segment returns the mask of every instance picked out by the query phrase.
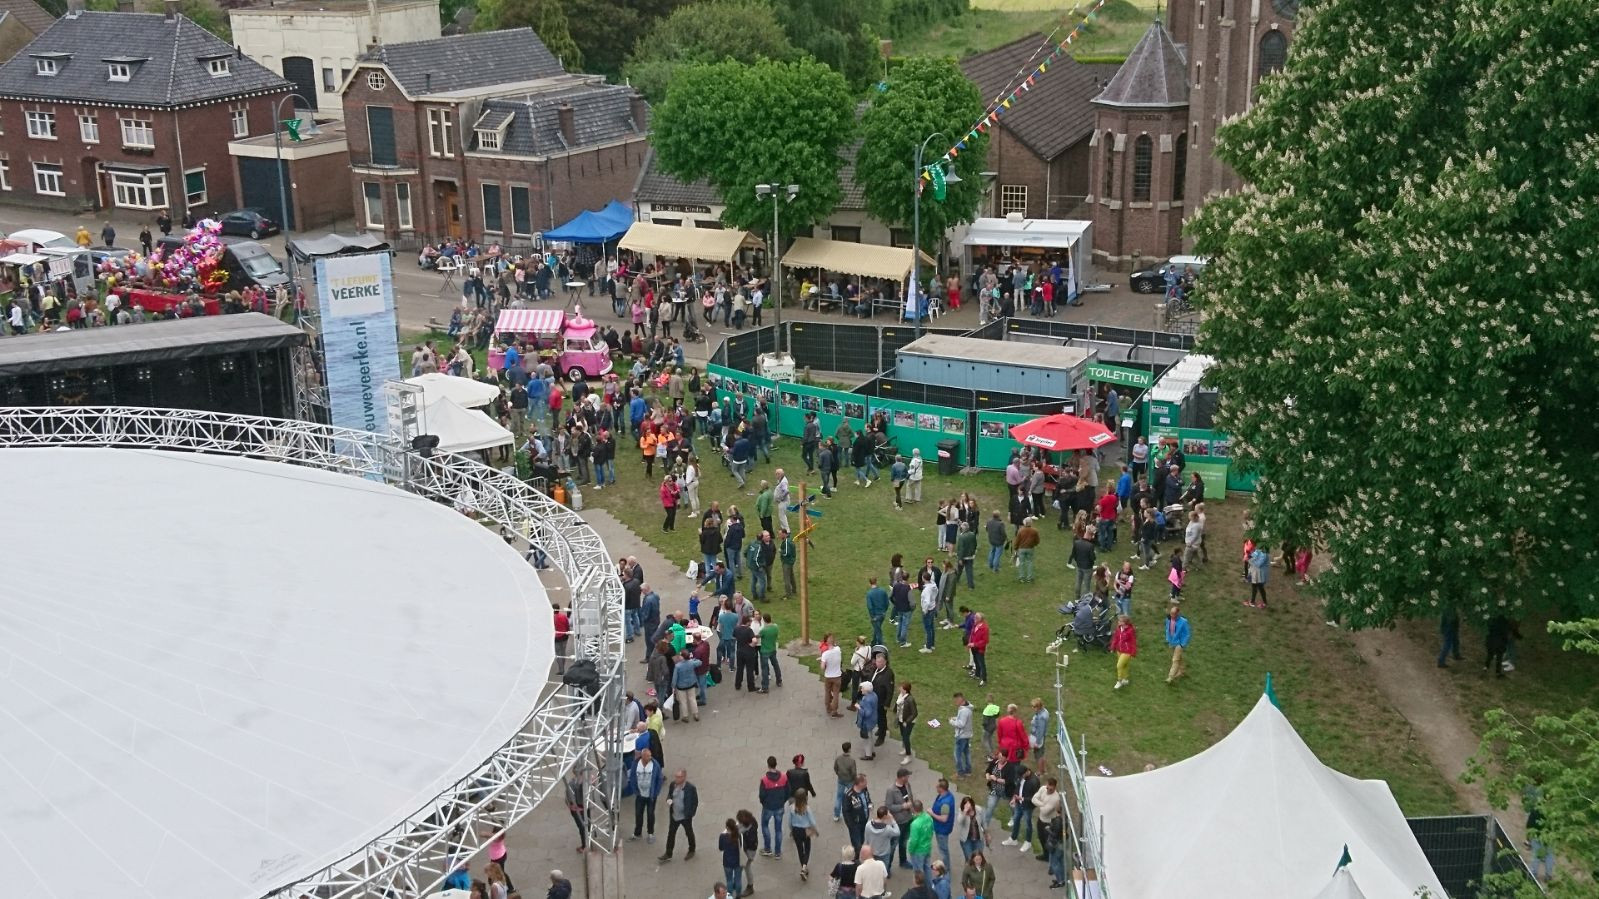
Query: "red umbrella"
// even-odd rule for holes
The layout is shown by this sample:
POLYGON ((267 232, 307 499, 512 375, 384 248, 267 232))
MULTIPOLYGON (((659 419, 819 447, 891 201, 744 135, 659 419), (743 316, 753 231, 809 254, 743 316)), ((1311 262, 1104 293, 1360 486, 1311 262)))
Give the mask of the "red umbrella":
POLYGON ((1064 414, 1054 414, 1010 427, 1010 435, 1022 444, 1050 451, 1091 450, 1115 441, 1115 436, 1100 424, 1092 420, 1064 414))

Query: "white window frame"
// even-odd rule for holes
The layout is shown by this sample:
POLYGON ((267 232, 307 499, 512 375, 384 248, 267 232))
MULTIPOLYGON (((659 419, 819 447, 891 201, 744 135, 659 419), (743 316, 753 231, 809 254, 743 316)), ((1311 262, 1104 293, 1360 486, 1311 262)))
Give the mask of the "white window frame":
POLYGON ((7 159, 0 159, 0 191, 12 191, 12 186, 10 180, 10 161, 7 159))
POLYGON ((387 85, 387 80, 385 74, 380 71, 373 70, 368 72, 367 79, 368 88, 374 91, 381 91, 385 89, 387 85))
POLYGON ((329 65, 321 65, 320 71, 323 93, 332 93, 338 91, 338 86, 335 80, 336 72, 335 68, 329 65))
POLYGON ((152 172, 134 172, 112 171, 110 175, 113 203, 116 207, 144 210, 163 210, 169 208, 167 175, 164 171, 152 172))
POLYGON ((205 180, 206 169, 202 167, 186 169, 184 173, 183 187, 185 194, 188 208, 205 204, 208 199, 208 184, 205 180), (188 177, 195 174, 201 175, 203 190, 197 195, 188 194, 188 177))
POLYGON ((153 120, 121 117, 119 121, 122 140, 122 144, 125 148, 146 149, 155 149, 153 120))
POLYGON ((35 192, 40 195, 57 196, 65 196, 64 183, 64 167, 59 164, 34 162, 33 168, 35 192))
POLYGON ((249 136, 248 111, 248 106, 236 106, 231 108, 230 118, 233 138, 244 138, 249 136))
POLYGON ((397 207, 397 224, 400 231, 410 231, 414 229, 410 183, 401 181, 396 183, 395 188, 397 207))
POLYGON ((37 75, 49 77, 53 77, 59 73, 59 66, 57 60, 46 58, 39 58, 35 60, 35 70, 37 75))
POLYGON ((999 214, 1002 218, 1012 212, 1026 214, 1029 188, 1024 184, 1003 184, 1000 189, 1000 205, 999 214))
POLYGON ((453 111, 445 108, 432 107, 427 110, 429 156, 450 158, 454 156, 452 139, 454 126, 453 111))
POLYGON ((42 110, 25 110, 25 117, 28 137, 36 139, 57 140, 55 113, 42 110))
POLYGON ((213 77, 226 77, 231 75, 230 59, 226 57, 214 58, 207 61, 208 72, 213 77))
POLYGON ((78 120, 80 131, 80 140, 86 144, 98 144, 100 139, 97 116, 93 113, 78 113, 78 120))
POLYGON ((494 150, 496 151, 501 149, 501 131, 493 129, 477 129, 476 134, 478 142, 478 148, 481 150, 494 150))
POLYGON ((127 63, 108 63, 108 80, 114 82, 127 82, 131 80, 132 66, 127 63))
POLYGON ((362 182, 363 197, 362 206, 362 212, 368 227, 382 230, 384 226, 383 215, 383 195, 381 182, 362 182), (374 198, 377 205, 375 218, 373 206, 374 198), (372 188, 376 188, 376 197, 372 197, 372 188))

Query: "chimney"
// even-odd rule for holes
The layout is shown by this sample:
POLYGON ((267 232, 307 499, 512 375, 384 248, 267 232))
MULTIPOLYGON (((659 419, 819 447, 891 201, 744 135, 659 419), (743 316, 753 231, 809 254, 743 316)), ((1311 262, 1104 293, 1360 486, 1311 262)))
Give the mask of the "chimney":
POLYGON ((117 0, 116 10, 119 12, 135 12, 135 5, 134 0, 117 0))
POLYGON ((67 16, 74 18, 83 11, 85 7, 84 0, 68 0, 67 5, 67 16))
POLYGON ((175 22, 180 12, 181 0, 165 0, 164 9, 165 7, 165 21, 170 22, 175 22))
POLYGON ((648 131, 648 103, 642 95, 634 93, 631 98, 631 116, 635 129, 641 133, 648 131))
POLYGON ((575 110, 570 104, 561 104, 557 109, 560 132, 567 147, 576 146, 577 142, 575 131, 575 110))

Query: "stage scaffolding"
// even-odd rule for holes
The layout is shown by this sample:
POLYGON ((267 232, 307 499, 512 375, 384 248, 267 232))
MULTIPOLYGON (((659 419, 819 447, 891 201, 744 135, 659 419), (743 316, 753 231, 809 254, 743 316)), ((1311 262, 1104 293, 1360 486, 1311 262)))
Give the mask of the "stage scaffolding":
MULTIPOLYGON (((426 458, 383 436, 305 422, 172 409, 92 407, 0 408, 0 448, 76 446, 198 452, 265 459, 382 481, 466 512, 483 522, 526 537, 566 579, 572 596, 574 659, 593 661, 599 675, 599 689, 592 695, 579 687, 558 683, 530 713, 522 730, 469 774, 368 845, 326 869, 298 874, 292 883, 260 883, 260 896, 278 899, 356 899, 425 896, 436 890, 451 870, 528 814, 571 774, 585 779, 592 847, 605 852, 611 862, 619 845, 620 759, 619 713, 623 691, 623 593, 602 540, 579 516, 515 478, 460 456, 438 453, 426 458)), ((619 876, 620 864, 611 864, 606 876, 619 876)))

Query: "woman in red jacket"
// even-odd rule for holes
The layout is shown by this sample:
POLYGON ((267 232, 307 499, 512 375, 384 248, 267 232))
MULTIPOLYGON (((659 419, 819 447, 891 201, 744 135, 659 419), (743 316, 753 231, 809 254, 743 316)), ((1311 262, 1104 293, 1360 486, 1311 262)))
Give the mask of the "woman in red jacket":
POLYGON ((681 490, 674 475, 668 474, 663 481, 660 490, 660 501, 665 513, 664 517, 663 532, 674 531, 677 507, 681 490))
POLYGON ((989 641, 989 627, 986 622, 986 617, 981 613, 974 613, 974 622, 966 645, 972 654, 973 674, 979 681, 979 686, 986 685, 987 672, 986 665, 986 651, 989 641))
POLYGON ((1118 622, 1110 640, 1109 649, 1117 654, 1116 669, 1117 679, 1113 689, 1118 689, 1130 683, 1129 676, 1130 662, 1137 652, 1137 641, 1136 630, 1127 614, 1118 615, 1118 622))
POLYGON ((1015 704, 1008 704, 1005 715, 997 722, 997 743, 1000 750, 1009 762, 1019 762, 1025 759, 1029 743, 1028 733, 1025 724, 1020 720, 1018 708, 1015 704))

